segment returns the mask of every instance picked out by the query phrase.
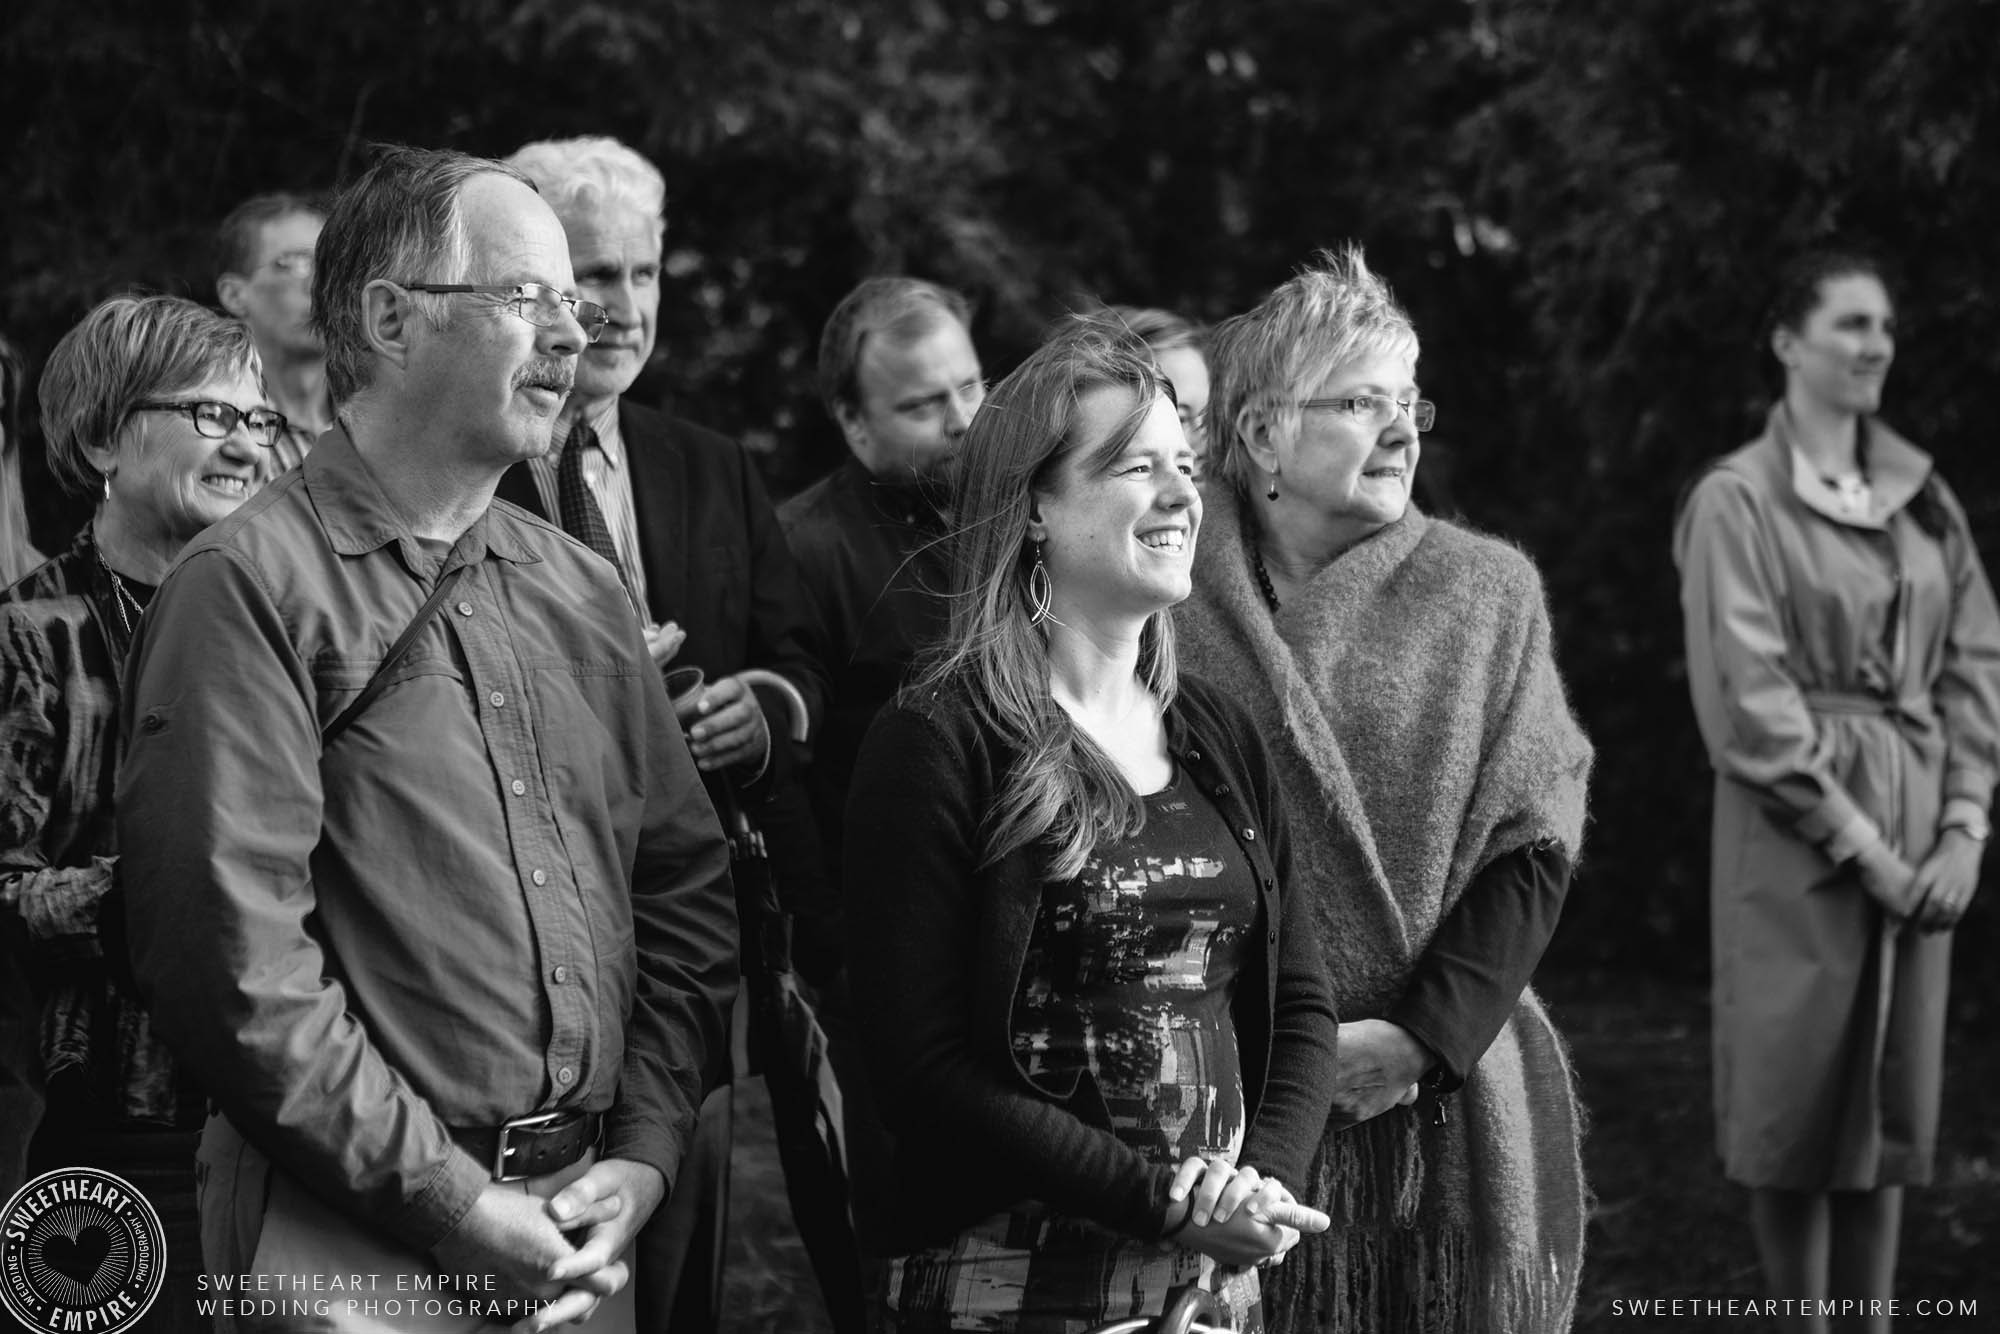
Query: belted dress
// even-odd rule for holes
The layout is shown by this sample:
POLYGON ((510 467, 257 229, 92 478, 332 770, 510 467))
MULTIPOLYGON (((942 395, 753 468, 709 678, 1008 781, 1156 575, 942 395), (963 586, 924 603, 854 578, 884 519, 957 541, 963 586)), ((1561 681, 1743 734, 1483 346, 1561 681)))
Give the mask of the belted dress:
POLYGON ((1962 508, 1924 453, 1873 418, 1861 422, 1866 508, 1850 503, 1793 448, 1790 416, 1780 403, 1760 437, 1718 461, 1693 487, 1676 524, 1674 555, 1680 571, 1690 694, 1715 775, 1711 865, 1714 1093, 1719 1148, 1728 1177, 1750 1186, 1798 1190, 1865 1189, 1929 1181, 1936 1142, 1951 936, 1899 924, 1861 886, 1852 857, 1879 837, 1914 867, 1933 852, 1945 824, 1974 820, 1988 810, 2000 758, 2000 617, 1962 508))

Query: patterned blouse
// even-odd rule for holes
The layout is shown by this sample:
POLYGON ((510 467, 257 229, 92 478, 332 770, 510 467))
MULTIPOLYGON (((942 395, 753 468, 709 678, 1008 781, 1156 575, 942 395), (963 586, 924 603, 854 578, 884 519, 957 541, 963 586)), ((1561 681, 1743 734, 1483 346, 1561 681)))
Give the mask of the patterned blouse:
MULTIPOLYGON (((1138 835, 1095 852, 1076 880, 1046 886, 1016 993, 1012 1018, 1015 1059, 1033 1077, 1090 1069, 1111 1113, 1114 1133, 1151 1161, 1175 1165, 1191 1156, 1237 1157, 1246 1131, 1245 1099, 1231 1002, 1247 945, 1259 930, 1256 886, 1216 808, 1190 782, 1145 797, 1147 822, 1138 835)), ((886 1286, 886 1324, 898 1334, 950 1330, 1066 1334, 1136 1314, 1158 1315, 1172 1290, 1193 1282, 1215 1290, 1242 1330, 1257 1328, 1257 1283, 1251 1271, 1220 1272, 1209 1258, 1171 1244, 1133 1239, 1029 1199, 973 1227, 949 1244, 892 1261, 886 1286)))
POLYGON ((0 593, 0 919, 40 1002, 40 1052, 47 1078, 70 1072, 79 1079, 91 1120, 185 1123, 188 1111, 177 1094, 171 1058, 151 1033, 145 1013, 107 969, 98 934, 99 907, 112 886, 116 857, 112 803, 117 774, 120 677, 139 614, 152 588, 112 576, 86 526, 67 550, 0 593))

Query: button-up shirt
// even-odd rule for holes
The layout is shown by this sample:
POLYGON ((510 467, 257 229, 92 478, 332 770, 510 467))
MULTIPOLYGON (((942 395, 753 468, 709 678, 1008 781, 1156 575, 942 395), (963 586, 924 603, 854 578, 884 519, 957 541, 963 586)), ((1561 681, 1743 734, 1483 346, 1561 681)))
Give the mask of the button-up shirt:
POLYGON ((245 1136, 324 1195, 420 1249, 435 1245, 470 1207, 488 1172, 449 1140, 446 1127, 489 1127, 524 1113, 570 1108, 608 1112, 605 1154, 651 1163, 672 1183, 699 1101, 724 1053, 736 961, 726 844, 614 574, 555 528, 502 506, 487 511, 439 559, 410 534, 344 431, 335 429, 303 463, 194 542, 164 584, 141 631, 124 712, 129 748, 117 795, 135 969, 160 1026, 245 1136), (378 696, 322 753, 321 730, 363 689, 443 572, 467 567, 378 696))

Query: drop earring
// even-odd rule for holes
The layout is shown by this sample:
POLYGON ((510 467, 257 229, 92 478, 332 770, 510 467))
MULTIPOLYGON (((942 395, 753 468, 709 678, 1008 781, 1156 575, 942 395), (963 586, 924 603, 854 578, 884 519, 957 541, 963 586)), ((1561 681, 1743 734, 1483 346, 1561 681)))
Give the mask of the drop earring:
POLYGON ((1268 500, 1275 501, 1279 498, 1278 474, 1275 468, 1271 473, 1271 478, 1267 496, 1268 500))
POLYGON ((1043 541, 1034 542, 1035 560, 1027 581, 1032 625, 1039 625, 1049 618, 1053 595, 1052 579, 1043 560, 1043 541))

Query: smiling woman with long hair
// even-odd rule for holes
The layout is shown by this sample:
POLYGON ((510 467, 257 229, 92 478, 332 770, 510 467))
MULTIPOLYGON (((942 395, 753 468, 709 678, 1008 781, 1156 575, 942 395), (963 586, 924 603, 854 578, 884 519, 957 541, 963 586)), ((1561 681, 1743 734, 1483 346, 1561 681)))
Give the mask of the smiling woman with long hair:
POLYGON ((1085 320, 1058 333, 991 393, 966 436, 954 516, 952 631, 915 683, 875 722, 863 749, 848 810, 846 881, 854 994, 874 1088, 896 1143, 882 1231, 863 1240, 883 1260, 874 1316, 882 1329, 1076 1329, 1130 1314, 1158 1314, 1170 1288, 1201 1282, 1248 1317, 1256 1305, 1253 1264, 1278 1260, 1316 1215, 1294 1212, 1290 1192, 1326 1114, 1335 1023, 1322 964, 1288 888, 1290 839, 1263 744, 1222 693, 1177 674, 1170 606, 1186 597, 1201 517, 1188 445, 1149 351, 1119 326, 1085 320))
MULTIPOLYGON (((1714 1039, 1718 1141, 1728 1177, 1751 1188, 1752 1223, 1772 1295, 1878 1299, 1865 1328, 1887 1330, 1904 1186, 1929 1181, 1935 1149, 1951 934, 1975 892, 2000 752, 2000 614, 1962 509, 1929 458, 1876 417, 1894 350, 1894 308, 1878 267, 1862 255, 1822 252, 1797 259, 1781 280, 1769 335, 1785 384, 1759 438, 1717 461, 1693 487, 1675 530, 1691 695, 1716 776, 1713 842, 1714 1039)), ((1789 1328, 1824 1331, 1824 1317, 1801 1314, 1789 1328)))

